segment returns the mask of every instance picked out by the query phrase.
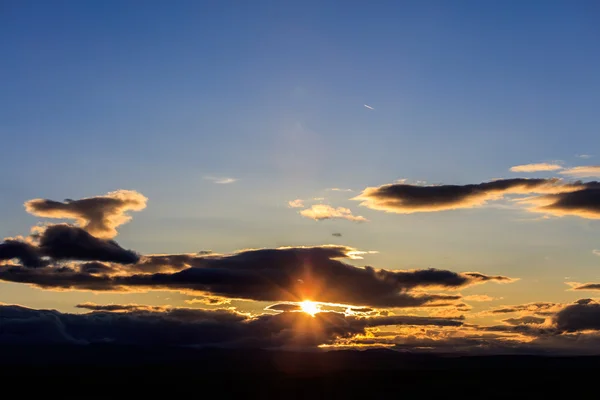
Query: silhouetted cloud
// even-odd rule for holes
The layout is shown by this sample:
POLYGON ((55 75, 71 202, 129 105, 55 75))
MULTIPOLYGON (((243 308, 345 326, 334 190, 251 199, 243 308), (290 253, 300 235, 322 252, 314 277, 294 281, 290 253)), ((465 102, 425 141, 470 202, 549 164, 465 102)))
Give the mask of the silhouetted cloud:
POLYGON ((515 318, 511 318, 503 320, 504 323, 511 325, 523 325, 536 324, 540 324, 544 323, 546 319, 544 318, 532 316, 521 316, 523 317, 515 318))
POLYGON ((573 177, 583 178, 586 177, 600 177, 600 166, 596 165, 592 166, 578 166, 570 168, 564 170, 559 172, 560 174, 567 175, 573 177))
POLYGON ((343 219, 355 222, 364 222, 368 221, 365 217, 361 216, 357 216, 353 215, 351 210, 347 208, 341 207, 335 208, 329 205, 323 204, 316 204, 307 209, 300 211, 300 214, 305 217, 313 219, 319 221, 319 220, 338 219, 343 219))
POLYGON ((332 236, 337 237, 342 237, 342 234, 337 232, 336 233, 332 233, 332 236))
POLYGON ((600 283, 584 283, 568 282, 568 284, 572 287, 571 290, 588 291, 600 290, 600 283))
POLYGON ((48 226, 39 237, 39 248, 42 254, 50 257, 55 260, 67 260, 100 261, 112 262, 126 264, 136 263, 140 257, 138 254, 130 250, 125 250, 114 241, 101 239, 93 236, 81 228, 61 224, 48 226))
POLYGON ((169 307, 159 306, 153 306, 133 304, 128 304, 124 305, 120 304, 111 304, 103 305, 87 302, 89 303, 85 303, 77 304, 75 308, 85 309, 93 311, 107 311, 114 312, 137 311, 155 311, 159 312, 166 311, 169 307))
POLYGON ((508 194, 553 193, 576 190, 571 185, 567 185, 558 179, 531 179, 517 178, 515 179, 502 179, 478 184, 425 186, 413 185, 400 183, 384 185, 379 187, 369 187, 353 199, 361 201, 360 205, 373 209, 397 213, 431 212, 481 206, 490 200, 498 199, 508 194))
POLYGON ((582 299, 575 303, 567 306, 556 314, 554 319, 557 329, 569 332, 589 330, 600 330, 600 304, 590 299, 582 299))
POLYGON ((48 218, 75 219, 80 226, 91 234, 101 238, 111 238, 117 235, 116 227, 130 221, 131 217, 126 215, 126 211, 140 211, 146 207, 147 198, 135 191, 127 190, 119 190, 105 195, 75 200, 68 199, 62 202, 44 199, 29 200, 25 204, 26 211, 34 215, 48 218))
POLYGON ((563 168, 560 164, 542 163, 533 163, 531 164, 526 164, 514 166, 510 168, 510 171, 515 172, 523 172, 528 173, 535 172, 554 171, 559 170, 563 168))
POLYGON ((321 302, 379 307, 416 307, 434 303, 457 300, 461 296, 420 293, 412 293, 411 290, 426 288, 455 289, 489 281, 512 282, 511 278, 500 276, 490 276, 475 272, 459 273, 438 269, 395 271, 367 267, 359 268, 340 261, 357 251, 346 246, 328 246, 249 250, 227 255, 188 255, 181 263, 189 266, 177 272, 167 273, 126 273, 128 269, 139 270, 139 266, 122 267, 116 275, 87 273, 75 266, 50 267, 35 269, 12 266, 0 267, 0 280, 32 284, 45 288, 108 291, 173 290, 185 292, 195 292, 222 297, 264 301, 302 301, 308 299, 321 302))
POLYGON ((51 310, 35 310, 13 305, 0 305, 0 318, 1 322, 0 344, 22 344, 69 343, 76 344, 105 343, 147 345, 201 346, 206 345, 228 347, 310 347, 333 343, 340 338, 346 338, 365 333, 367 328, 390 325, 445 326, 459 326, 463 323, 457 320, 407 316, 374 317, 366 318, 331 312, 316 313, 314 317, 305 313, 289 312, 251 316, 228 310, 208 310, 177 308, 151 309, 136 305, 111 305, 81 304, 80 308, 102 310, 84 314, 69 314, 51 310))
POLYGON ((575 216, 592 219, 600 219, 600 182, 593 181, 585 183, 578 182, 572 186, 578 189, 564 192, 526 198, 519 201, 520 204, 524 204, 529 206, 529 211, 554 215, 559 216, 575 216))
POLYGON ((7 260, 18 259, 25 267, 38 268, 46 266, 48 262, 42 259, 40 252, 37 247, 29 243, 21 241, 9 239, 0 244, 0 261, 7 260))
POLYGON ((298 304, 294 303, 276 303, 278 304, 273 304, 266 307, 265 310, 273 311, 288 312, 301 311, 302 307, 298 304))
POLYGON ((486 314, 497 314, 516 313, 520 313, 545 316, 552 315, 563 306, 561 303, 547 302, 533 302, 535 303, 519 304, 520 305, 503 306, 496 308, 491 309, 484 312, 486 314))

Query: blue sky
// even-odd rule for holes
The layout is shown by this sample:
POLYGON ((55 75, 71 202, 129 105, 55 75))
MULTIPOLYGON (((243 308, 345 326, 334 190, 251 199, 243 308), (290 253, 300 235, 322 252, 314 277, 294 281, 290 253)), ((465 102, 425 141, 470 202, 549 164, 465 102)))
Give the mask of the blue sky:
MULTIPOLYGON (((598 280, 598 221, 574 217, 538 221, 528 212, 489 207, 443 212, 400 215, 365 209, 349 199, 366 187, 386 184, 401 179, 432 184, 466 184, 519 176, 508 169, 517 164, 557 161, 566 167, 597 164, 600 134, 597 106, 600 102, 600 3, 593 1, 252 1, 4 1, 0 7, 0 135, 3 151, 0 160, 0 227, 4 236, 24 235, 41 219, 25 213, 23 203, 32 198, 64 199, 97 196, 118 189, 136 190, 149 198, 148 207, 119 229, 118 243, 146 254, 207 251, 229 252, 244 248, 337 243, 380 253, 366 255, 364 263, 382 268, 401 269, 433 267, 511 275, 522 279, 511 286, 489 285, 484 290, 509 302, 540 300, 571 301, 581 296, 565 290, 565 277, 584 282, 598 280), (314 221, 300 216, 287 201, 323 197, 326 203, 347 208, 371 221, 361 224, 343 220, 314 221), (205 177, 232 177, 235 183, 219 184, 205 177), (326 191, 333 187, 354 189, 354 193, 326 191)), ((11 284, 6 301, 70 308, 72 295, 85 301, 97 295, 81 293, 48 293, 11 284)))

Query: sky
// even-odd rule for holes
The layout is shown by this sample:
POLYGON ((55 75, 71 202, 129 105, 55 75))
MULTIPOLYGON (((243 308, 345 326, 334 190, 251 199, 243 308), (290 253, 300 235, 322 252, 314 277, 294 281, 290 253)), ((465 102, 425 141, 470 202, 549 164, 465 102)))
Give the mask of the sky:
MULTIPOLYGON (((5 1, 0 2, 0 143, 0 237, 0 301, 9 320, 45 320, 48 314, 90 321, 99 313, 127 318, 162 318, 179 325, 182 312, 193 313, 201 338, 205 319, 218 320, 232 335, 244 327, 259 339, 272 334, 262 323, 293 332, 292 339, 262 345, 349 346, 385 345, 406 348, 473 349, 482 344, 496 351, 589 351, 600 338, 600 303, 595 302, 600 263, 600 124, 596 105, 600 103, 600 5, 594 1, 220 1, 5 1), (299 319, 311 325, 352 326, 352 331, 331 330, 311 340, 288 326, 299 319), (320 313, 298 312, 299 302, 313 300, 320 313), (587 326, 573 316, 585 315, 587 326)), ((54 334, 31 336, 31 340, 95 341, 97 337, 65 337, 57 327, 54 334)))

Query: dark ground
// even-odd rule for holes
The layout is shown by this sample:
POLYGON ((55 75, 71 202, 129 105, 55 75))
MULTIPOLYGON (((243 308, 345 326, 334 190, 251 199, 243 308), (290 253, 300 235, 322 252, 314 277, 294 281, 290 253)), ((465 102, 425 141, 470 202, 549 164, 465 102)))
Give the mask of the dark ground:
POLYGON ((295 399, 372 398, 430 397, 469 398, 553 398, 585 395, 596 397, 599 385, 600 357, 485 356, 469 357, 454 357, 399 353, 387 350, 341 351, 311 353, 251 350, 236 350, 126 347, 107 345, 93 346, 0 346, 0 378, 5 389, 18 387, 20 396, 35 394, 69 396, 74 395, 82 398, 140 396, 183 396, 197 398, 231 397, 295 399))

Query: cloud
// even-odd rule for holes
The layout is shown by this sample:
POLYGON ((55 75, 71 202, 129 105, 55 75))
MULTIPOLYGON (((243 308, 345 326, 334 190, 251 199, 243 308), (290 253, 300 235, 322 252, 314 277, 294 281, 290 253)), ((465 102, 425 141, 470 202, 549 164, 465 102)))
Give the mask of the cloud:
POLYGON ((566 307, 560 311, 555 315, 554 320, 556 327, 560 330, 569 332, 589 330, 600 330, 600 304, 597 303, 589 299, 583 299, 566 307))
POLYGON ((559 170, 564 168, 560 165, 556 164, 544 163, 533 163, 531 164, 526 164, 514 166, 510 168, 510 171, 515 172, 524 172, 526 173, 535 172, 554 171, 559 170))
POLYGON ((155 311, 162 312, 168 310, 168 307, 162 306, 153 306, 133 304, 129 304, 125 305, 117 304, 100 305, 95 303, 87 302, 89 303, 84 303, 78 304, 74 307, 81 309, 85 309, 93 311, 123 312, 134 311, 155 311))
POLYGON ((553 194, 547 194, 542 196, 530 197, 519 200, 518 203, 528 206, 528 211, 549 214, 557 216, 574 216, 591 219, 600 219, 600 183, 595 181, 585 183, 577 182, 571 186, 572 190, 553 194))
POLYGON ((342 234, 337 232, 333 233, 332 232, 332 236, 337 237, 342 237, 342 234))
POLYGON ((197 303, 208 305, 222 305, 231 303, 231 299, 223 298, 224 297, 208 296, 204 296, 204 297, 185 300, 185 303, 190 304, 199 304, 197 303))
POLYGON ((464 301, 483 302, 487 302, 492 301, 497 299, 487 295, 469 295, 469 296, 462 297, 464 301))
POLYGON ((573 177, 583 178, 586 177, 600 177, 600 166, 578 166, 569 168, 559 172, 560 174, 567 175, 573 177))
POLYGON ((265 310, 271 311, 286 312, 297 312, 302 311, 302 307, 298 304, 294 303, 276 303, 278 304, 273 304, 266 307, 265 310))
POLYGON ((0 334, 0 344, 77 344, 110 343, 122 345, 153 345, 202 346, 270 348, 299 347, 313 347, 323 344, 331 344, 342 338, 348 338, 366 333, 366 328, 394 325, 437 326, 449 326, 456 327, 462 325, 461 321, 449 319, 407 316, 373 317, 367 318, 332 312, 317 313, 314 317, 304 313, 288 312, 251 316, 230 310, 209 310, 178 308, 162 308, 133 305, 109 305, 83 304, 79 307, 96 311, 83 314, 69 314, 51 310, 36 310, 13 305, 0 305, 0 316, 2 327, 0 334))
MULTIPOLYGON (((47 289, 66 290, 127 291, 170 290, 236 299, 264 301, 302 301, 307 299, 322 302, 375 307, 414 307, 458 300, 461 296, 439 294, 413 293, 412 290, 433 288, 453 290, 486 282, 512 282, 511 278, 471 272, 460 273, 435 269, 403 271, 355 267, 341 260, 354 257, 355 249, 343 246, 326 245, 314 247, 293 247, 273 249, 246 250, 227 255, 206 254, 188 255, 173 255, 173 260, 181 264, 171 268, 177 272, 138 273, 141 268, 137 263, 126 267, 111 265, 118 273, 91 273, 74 264, 33 269, 14 265, 0 267, 0 280, 11 282, 30 284, 47 289)), ((140 264, 147 263, 146 257, 142 257, 140 264)))
POLYGON ((94 236, 107 239, 117 235, 116 228, 121 225, 130 221, 131 217, 126 215, 126 211, 140 211, 146 207, 147 198, 135 191, 127 190, 119 190, 105 195, 75 200, 68 199, 63 202, 44 199, 35 199, 25 202, 25 210, 31 214, 42 217, 64 219, 75 219, 80 226, 94 236))
POLYGON ((596 249, 595 249, 591 251, 593 252, 592 253, 595 255, 600 256, 600 250, 596 249))
POLYGON ((219 177, 205 176, 204 179, 212 181, 217 184, 230 184, 235 182, 239 180, 237 178, 225 177, 219 177))
POLYGON ((584 283, 570 282, 566 282, 570 287, 571 285, 571 290, 580 291, 589 291, 600 290, 600 283, 584 283))
POLYGON ((288 207, 293 208, 300 208, 304 207, 304 203, 302 199, 297 199, 288 202, 288 207))
POLYGON ((592 155, 586 154, 579 154, 581 155, 576 155, 576 157, 584 159, 588 159, 592 157, 592 155))
POLYGON ((553 193, 576 190, 576 186, 566 185, 558 179, 532 179, 516 178, 514 179, 501 179, 479 184, 424 186, 405 184, 390 184, 377 187, 369 187, 353 199, 361 201, 360 205, 373 209, 389 212, 405 214, 419 212, 430 212, 475 207, 480 206, 491 200, 499 199, 508 194, 553 193))
POLYGON ((351 189, 343 188, 339 188, 335 187, 333 188, 329 188, 326 190, 332 191, 349 192, 353 192, 353 190, 351 189))
POLYGON ((370 110, 375 110, 374 107, 370 106, 366 104, 364 104, 364 107, 370 110))
POLYGON ((533 315, 544 316, 553 315, 555 312, 563 307, 563 304, 559 303, 547 302, 535 302, 533 303, 529 303, 517 305, 507 306, 503 306, 489 310, 483 312, 483 314, 491 315, 495 314, 518 313, 533 315))
POLYGON ((39 238, 39 248, 42 254, 56 260, 78 260, 101 261, 112 262, 124 264, 130 264, 138 262, 140 258, 138 254, 130 250, 125 250, 114 241, 96 238, 81 228, 62 224, 58 225, 52 225, 45 228, 39 238))
POLYGON ((544 323, 546 319, 544 318, 532 316, 522 316, 524 317, 515 318, 511 318, 503 320, 503 322, 509 325, 526 325, 535 324, 539 325, 544 323))
MULTIPOLYGON (((17 259, 23 266, 31 268, 38 268, 47 266, 51 262, 55 262, 67 260, 90 261, 101 261, 125 264, 132 264, 138 262, 140 258, 138 254, 130 250, 125 250, 114 241, 97 238, 80 228, 64 224, 52 225, 37 230, 30 241, 7 240, 0 244, 0 260, 6 260, 17 259)), ((100 264, 95 264, 97 270, 100 264)), ((106 270, 112 269, 106 266, 106 270)))
POLYGON ((42 256, 36 246, 26 242, 9 239, 0 244, 0 261, 5 261, 7 260, 18 259, 25 267, 36 268, 47 266, 48 262, 42 259, 42 256))
POLYGON ((316 204, 307 209, 300 211, 300 214, 305 217, 313 219, 319 221, 319 220, 338 219, 343 219, 356 222, 367 222, 368 220, 361 216, 354 216, 349 208, 339 207, 335 208, 329 205, 323 204, 316 204))

